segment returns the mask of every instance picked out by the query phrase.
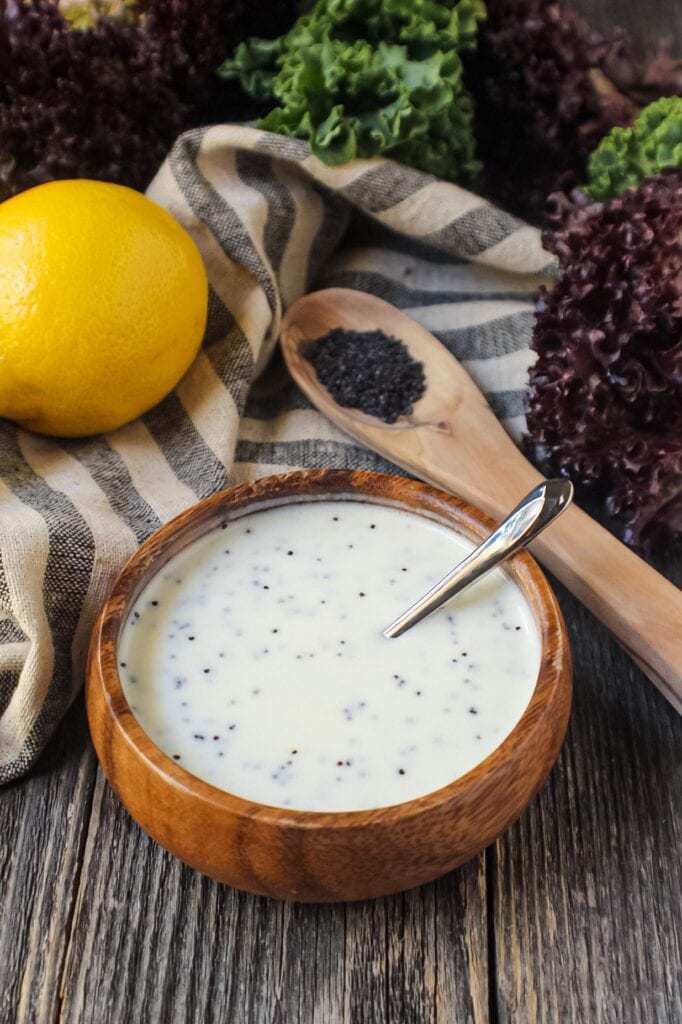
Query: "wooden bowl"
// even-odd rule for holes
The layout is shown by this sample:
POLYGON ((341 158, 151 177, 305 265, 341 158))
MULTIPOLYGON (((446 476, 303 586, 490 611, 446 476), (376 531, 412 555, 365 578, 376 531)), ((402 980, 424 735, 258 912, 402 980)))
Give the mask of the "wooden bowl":
POLYGON ((398 507, 429 518, 478 540, 494 526, 484 514, 452 496, 417 481, 365 472, 315 470, 272 477, 224 491, 186 511, 147 540, 124 568, 96 623, 91 641, 87 674, 87 710, 94 744, 105 775, 134 819, 161 845, 199 871, 238 888, 275 897, 305 901, 356 900, 391 893, 430 881, 468 860, 502 833, 520 814, 546 778, 557 757, 566 730, 571 700, 571 656, 563 619, 553 593, 532 557, 520 552, 506 565, 534 612, 541 638, 541 664, 535 691, 521 719, 504 741, 481 763, 449 785, 420 798, 376 810, 324 813, 281 809, 250 802, 199 780, 161 751, 144 732, 126 701, 117 669, 117 642, 129 609, 142 589, 173 555, 224 520, 269 507, 300 501, 348 498, 398 507))

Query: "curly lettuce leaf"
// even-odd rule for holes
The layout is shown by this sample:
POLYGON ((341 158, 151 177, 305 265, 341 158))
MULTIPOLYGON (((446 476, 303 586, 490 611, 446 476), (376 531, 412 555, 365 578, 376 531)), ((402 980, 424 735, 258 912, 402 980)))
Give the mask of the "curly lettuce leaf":
POLYGON ((473 176, 478 168, 473 151, 472 107, 461 87, 461 65, 457 55, 438 52, 424 61, 409 61, 405 47, 381 44, 375 49, 362 40, 350 45, 330 40, 288 53, 275 83, 275 93, 280 105, 259 123, 264 129, 310 140, 312 153, 328 165, 338 165, 360 156, 369 157, 387 153, 441 177, 473 176))
POLYGON ((666 170, 682 166, 682 97, 663 97, 645 108, 629 128, 616 127, 603 139, 590 158, 588 166, 588 180, 585 191, 596 200, 605 201, 623 193, 626 189, 638 187, 645 179, 666 170))
POLYGON ((451 180, 471 180, 479 170, 474 151, 472 102, 463 85, 460 52, 474 47, 477 25, 485 13, 481 0, 459 0, 445 4, 436 0, 318 0, 310 14, 300 17, 288 34, 276 41, 249 40, 218 71, 225 78, 237 78, 244 89, 257 99, 270 95, 278 104, 258 125, 268 130, 308 140, 313 153, 326 164, 338 165, 358 157, 371 157, 386 153, 426 171, 451 180))
POLYGON ((376 47, 381 43, 405 45, 412 60, 424 59, 440 50, 457 52, 474 48, 478 23, 486 16, 483 0, 458 0, 454 5, 433 0, 318 0, 312 11, 298 19, 288 34, 275 40, 253 38, 240 45, 232 58, 226 60, 217 73, 226 80, 238 80, 245 92, 258 99, 275 93, 264 91, 273 81, 288 52, 298 51, 327 39, 348 44, 364 40, 376 47))
POLYGON ((554 230, 543 235, 544 248, 556 255, 561 270, 551 290, 542 289, 537 301, 533 348, 538 356, 530 371, 527 416, 532 451, 547 473, 565 475, 606 499, 608 510, 620 518, 625 541, 640 546, 657 537, 682 538, 682 307, 679 300, 682 271, 682 168, 648 178, 640 185, 607 202, 597 202, 578 191, 562 200, 564 208, 554 230))
POLYGON ((455 50, 472 49, 475 45, 478 22, 486 15, 482 0, 459 0, 455 4, 436 0, 319 0, 307 19, 310 26, 341 40, 363 39, 377 45, 381 42, 394 43, 407 46, 412 59, 420 59, 431 55, 438 50, 455 50))
POLYGON ((217 72, 223 80, 236 80, 244 91, 254 99, 267 99, 273 97, 274 79, 278 69, 278 60, 285 53, 284 36, 277 39, 265 39, 253 37, 239 44, 232 59, 225 62, 217 72))

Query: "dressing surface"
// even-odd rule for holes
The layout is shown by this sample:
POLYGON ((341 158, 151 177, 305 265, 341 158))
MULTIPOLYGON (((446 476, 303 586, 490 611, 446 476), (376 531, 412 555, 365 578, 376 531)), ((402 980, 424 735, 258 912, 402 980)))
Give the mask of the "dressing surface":
POLYGON ((276 806, 317 811, 356 810, 395 804, 434 791, 467 772, 495 749, 519 720, 533 692, 540 661, 539 639, 529 606, 507 574, 498 569, 399 639, 387 640, 380 634, 385 625, 472 549, 470 541, 420 516, 386 507, 351 501, 315 502, 261 511, 230 522, 197 541, 174 558, 142 592, 131 611, 119 645, 119 670, 130 707, 154 742, 190 772, 241 797, 276 806))

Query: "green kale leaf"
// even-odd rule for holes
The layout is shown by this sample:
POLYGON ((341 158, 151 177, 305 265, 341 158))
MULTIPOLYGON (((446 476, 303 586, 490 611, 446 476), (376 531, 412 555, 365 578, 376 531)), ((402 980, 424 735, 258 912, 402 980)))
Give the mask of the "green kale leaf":
POLYGON ((605 201, 619 195, 629 188, 636 188, 647 178, 666 170, 682 167, 682 97, 663 97, 645 108, 630 127, 615 127, 606 135, 590 158, 588 166, 588 181, 585 189, 594 199, 605 201))
POLYGON ((474 148, 472 101, 462 82, 461 50, 474 48, 478 21, 485 15, 481 0, 456 0, 455 4, 428 0, 318 0, 310 14, 300 17, 290 32, 277 40, 252 39, 242 44, 218 72, 225 79, 236 79, 251 96, 261 99, 271 96, 278 105, 258 123, 263 129, 308 140, 312 151, 324 164, 341 165, 355 158, 388 154, 413 166, 449 180, 473 181, 479 169, 474 148))

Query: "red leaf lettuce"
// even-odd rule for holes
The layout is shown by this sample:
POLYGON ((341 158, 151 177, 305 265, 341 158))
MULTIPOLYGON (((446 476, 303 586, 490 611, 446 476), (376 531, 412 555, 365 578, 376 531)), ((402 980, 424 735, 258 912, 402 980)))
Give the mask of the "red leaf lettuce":
POLYGON ((539 357, 530 374, 528 421, 531 450, 547 470, 571 476, 577 483, 590 484, 606 499, 607 509, 620 520, 625 541, 636 546, 682 532, 682 172, 672 171, 651 178, 607 202, 597 202, 581 192, 553 197, 556 229, 544 236, 544 246, 557 255, 562 273, 553 289, 540 292, 533 346, 539 357))

